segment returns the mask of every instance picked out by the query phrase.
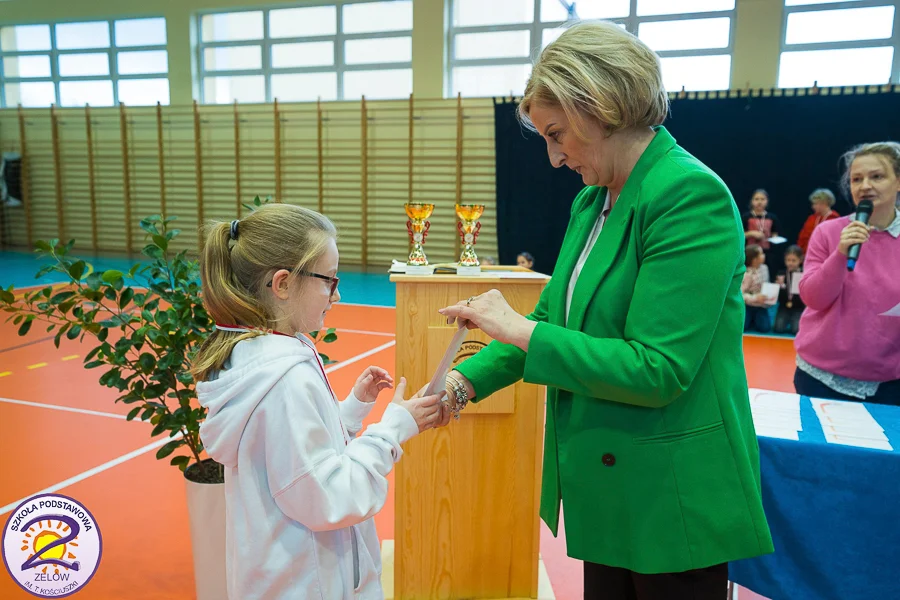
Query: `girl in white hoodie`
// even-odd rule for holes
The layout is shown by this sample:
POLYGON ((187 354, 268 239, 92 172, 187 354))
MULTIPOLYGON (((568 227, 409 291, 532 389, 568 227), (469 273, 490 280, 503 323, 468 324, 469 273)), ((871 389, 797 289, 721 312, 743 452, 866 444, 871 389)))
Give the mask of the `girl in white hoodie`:
POLYGON ((199 349, 192 368, 201 404, 209 410, 199 432, 209 456, 225 466, 228 595, 233 600, 382 599, 380 549, 373 518, 387 501, 387 475, 402 453, 401 444, 421 431, 447 423, 450 413, 442 410, 439 395, 403 401, 406 381, 402 379, 381 421, 356 437, 379 392, 394 385, 388 372, 371 366, 361 374, 347 400, 337 402, 315 348, 304 333, 321 329, 326 312, 341 298, 337 288, 338 252, 334 225, 320 213, 283 203, 263 206, 241 220, 208 224, 201 264, 204 306, 216 323, 216 329, 199 349))

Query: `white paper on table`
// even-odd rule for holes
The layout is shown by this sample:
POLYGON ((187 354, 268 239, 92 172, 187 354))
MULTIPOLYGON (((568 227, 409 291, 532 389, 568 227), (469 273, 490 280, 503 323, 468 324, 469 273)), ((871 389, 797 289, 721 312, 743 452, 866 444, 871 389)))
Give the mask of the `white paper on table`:
POLYGON ((757 427, 756 432, 757 436, 785 439, 799 441, 799 435, 798 431, 788 429, 770 428, 765 428, 757 427))
POLYGON ((798 271, 791 274, 791 294, 796 295, 800 295, 799 284, 802 279, 803 275, 803 271, 798 271))
POLYGON ((463 325, 457 330, 450 343, 430 382, 427 387, 424 396, 432 395, 445 389, 445 380, 454 359, 464 341, 468 331, 463 325))
POLYGON ((788 393, 750 388, 749 393, 751 405, 768 407, 791 411, 799 414, 800 406, 800 395, 793 393, 788 393))
POLYGON ((767 297, 768 301, 772 303, 776 302, 778 297, 780 288, 778 284, 766 282, 762 284, 761 293, 767 297))
POLYGON ((768 240, 771 244, 781 244, 786 242, 787 238, 780 236, 775 236, 768 238, 768 240))
POLYGON ((893 451, 891 444, 887 441, 865 438, 861 438, 843 435, 839 435, 826 433, 825 436, 827 442, 837 444, 860 447, 889 451, 893 451))
POLYGON ((882 312, 880 316, 896 317, 900 317, 900 303, 894 307, 883 313, 882 312))
POLYGON ((831 435, 876 440, 888 442, 888 438, 882 430, 871 428, 858 428, 851 426, 841 425, 823 424, 822 428, 826 436, 831 435))
POLYGON ((811 402, 814 409, 821 421, 831 423, 843 423, 854 422, 858 424, 865 424, 883 431, 863 403, 857 402, 811 398, 811 402))

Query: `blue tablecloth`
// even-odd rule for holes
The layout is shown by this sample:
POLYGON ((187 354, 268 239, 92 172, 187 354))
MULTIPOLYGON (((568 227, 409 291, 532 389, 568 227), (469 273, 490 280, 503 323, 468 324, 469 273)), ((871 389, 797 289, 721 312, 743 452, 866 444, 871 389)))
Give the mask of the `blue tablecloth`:
POLYGON ((801 429, 798 441, 759 437, 763 503, 776 550, 772 555, 730 563, 730 580, 774 600, 885 600, 900 597, 900 452, 900 407, 865 404, 871 415, 883 427, 894 452, 826 443, 823 431, 809 398, 800 397, 801 429))

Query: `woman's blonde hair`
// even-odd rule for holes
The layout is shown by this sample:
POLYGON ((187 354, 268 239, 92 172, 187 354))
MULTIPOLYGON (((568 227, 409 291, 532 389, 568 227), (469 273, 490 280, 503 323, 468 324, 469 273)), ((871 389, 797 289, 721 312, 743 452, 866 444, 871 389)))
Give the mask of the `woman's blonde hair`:
MULTIPOLYGON (((288 204, 270 204, 261 207, 239 221, 212 221, 203 227, 206 241, 200 258, 203 304, 215 323, 231 324, 264 330, 270 329, 275 319, 271 307, 263 298, 266 285, 276 271, 287 267, 295 273, 306 269, 322 255, 329 239, 336 239, 336 228, 328 218, 312 210, 288 204)), ((213 372, 221 370, 237 342, 264 334, 261 332, 231 332, 216 330, 204 341, 193 360, 191 372, 196 382, 206 381, 213 372)))
POLYGON ((583 118, 591 118, 605 127, 610 134, 621 129, 661 125, 668 115, 669 105, 663 82, 659 57, 643 42, 614 23, 599 21, 576 24, 564 31, 560 37, 544 49, 534 67, 518 110, 520 120, 531 129, 535 129, 528 115, 534 105, 561 107, 577 135, 584 140, 583 118))
POLYGON ((809 197, 810 203, 822 202, 826 203, 829 207, 833 207, 836 201, 834 194, 828 188, 820 188, 813 191, 809 197))
POLYGON ((891 167, 896 177, 900 177, 900 143, 893 141, 885 141, 858 145, 847 152, 842 157, 844 164, 844 173, 842 179, 842 186, 847 194, 850 195, 850 171, 853 163, 858 157, 869 155, 876 155, 882 157, 891 167))

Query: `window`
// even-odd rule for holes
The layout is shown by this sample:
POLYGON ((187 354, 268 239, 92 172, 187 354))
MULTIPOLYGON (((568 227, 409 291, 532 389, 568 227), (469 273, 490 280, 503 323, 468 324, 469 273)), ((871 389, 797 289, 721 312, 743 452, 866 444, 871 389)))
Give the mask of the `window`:
POLYGON ((582 0, 577 2, 559 0, 450 0, 449 60, 447 90, 452 97, 461 92, 465 96, 517 95, 522 93, 534 60, 541 49, 559 37, 568 25, 579 20, 603 19, 615 22, 643 40, 660 55, 667 91, 728 89, 730 82, 735 5, 735 0, 582 0))
POLYGON ((286 8, 267 8, 238 12, 203 14, 199 21, 200 57, 203 102, 208 104, 242 102, 340 100, 402 98, 412 93, 412 0, 341 0, 327 5, 286 8))
POLYGON ((896 26, 900 0, 785 0, 784 27, 777 86, 790 88, 801 87, 887 84, 900 82, 900 36, 896 26))
POLYGON ((164 17, 120 20, 9 26, 0 27, 0 106, 46 107, 55 104, 66 107, 90 106, 112 106, 120 102, 129 105, 169 104, 168 59, 166 47, 166 25, 164 17))

